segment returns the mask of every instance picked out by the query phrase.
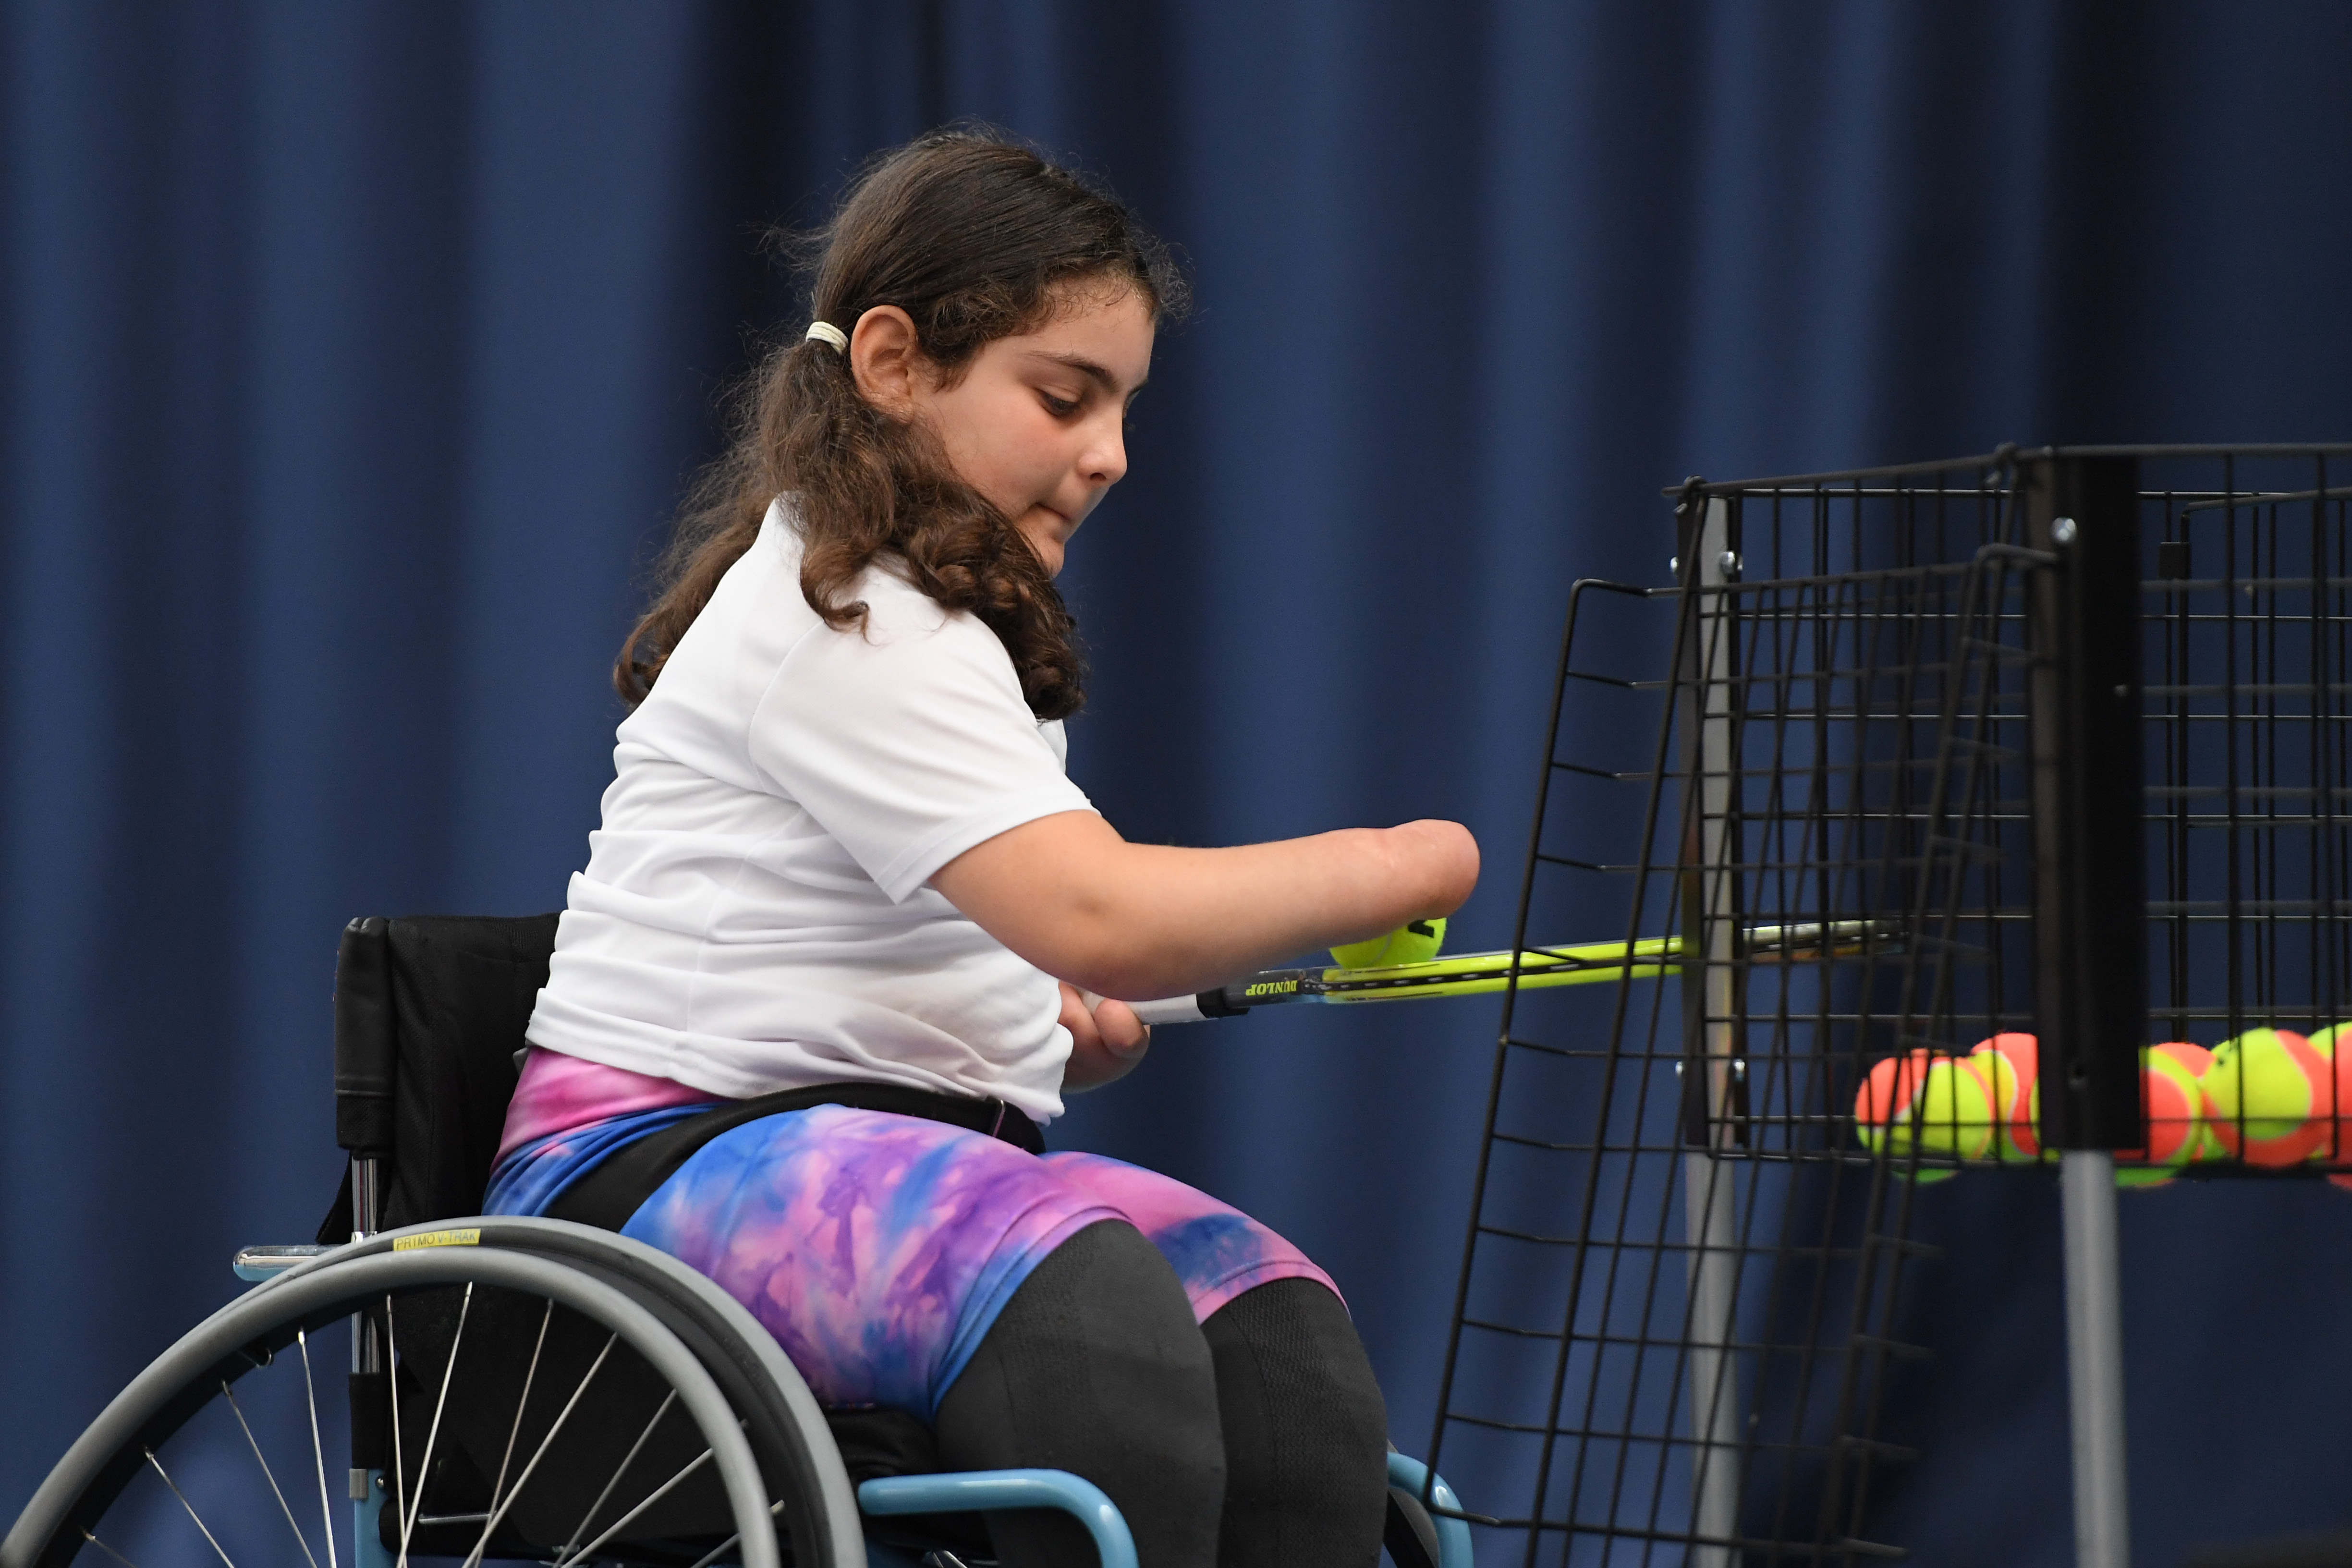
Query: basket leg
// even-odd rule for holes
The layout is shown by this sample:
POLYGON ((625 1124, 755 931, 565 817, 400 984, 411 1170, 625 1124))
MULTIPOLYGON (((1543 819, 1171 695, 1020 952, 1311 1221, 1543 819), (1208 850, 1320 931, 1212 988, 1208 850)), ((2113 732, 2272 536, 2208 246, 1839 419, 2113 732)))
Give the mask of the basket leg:
POLYGON ((2128 1568, 2129 1554, 2116 1186, 2112 1156, 2105 1152, 2069 1150, 2061 1155, 2075 1518, 2078 1568, 2128 1568))
MULTIPOLYGON (((1698 870, 1685 876, 1684 935, 1699 963, 1686 964, 1681 988, 1685 1012, 1684 1161, 1687 1276, 1692 1469, 1692 1534, 1703 1542, 1729 1542, 1737 1534, 1740 1478, 1738 1376, 1734 1354, 1738 1234, 1732 1166, 1717 1155, 1732 1137, 1733 1073, 1744 1040, 1742 970, 1736 960, 1740 882, 1733 814, 1738 806, 1738 711, 1745 700, 1734 684, 1735 600, 1720 593, 1701 597, 1696 635, 1685 652, 1685 759, 1696 788, 1688 800, 1698 870)), ((1713 497, 1685 536, 1683 548, 1696 554, 1696 583, 1719 589, 1738 580, 1728 503, 1713 497)), ((1687 1568, 1733 1568, 1739 1556, 1728 1544, 1696 1544, 1685 1558, 1687 1568)))
MULTIPOLYGON (((1685 1155, 1686 1236, 1689 1242, 1690 1340, 1688 1357, 1693 1449, 1693 1533, 1726 1542, 1736 1536, 1739 1484, 1738 1371, 1731 1348, 1735 1325, 1736 1214, 1730 1170, 1708 1154, 1685 1155)), ((1686 1559, 1690 1568, 1731 1568, 1737 1557, 1727 1545, 1695 1546, 1686 1559)))

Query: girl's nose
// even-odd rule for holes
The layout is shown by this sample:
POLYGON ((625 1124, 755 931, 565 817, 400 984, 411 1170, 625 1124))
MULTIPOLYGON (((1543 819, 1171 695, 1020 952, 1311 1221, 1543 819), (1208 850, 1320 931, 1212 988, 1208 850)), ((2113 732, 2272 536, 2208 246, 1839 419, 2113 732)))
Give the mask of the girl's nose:
POLYGON ((1124 417, 1106 423, 1088 445, 1082 460, 1082 466, 1091 483, 1106 486, 1116 484, 1127 472, 1128 464, 1124 443, 1124 417))

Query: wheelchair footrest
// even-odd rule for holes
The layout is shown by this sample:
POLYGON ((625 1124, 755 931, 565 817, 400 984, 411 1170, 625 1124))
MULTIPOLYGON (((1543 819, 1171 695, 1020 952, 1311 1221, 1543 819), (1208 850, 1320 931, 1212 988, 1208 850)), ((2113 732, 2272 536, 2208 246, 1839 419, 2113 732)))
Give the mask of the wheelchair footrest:
POLYGON ((879 1516, 1053 1508, 1073 1515, 1089 1531, 1103 1568, 1138 1568, 1131 1533, 1111 1500, 1097 1486, 1067 1471, 1025 1469, 884 1478, 866 1481, 857 1488, 858 1505, 866 1514, 879 1516))

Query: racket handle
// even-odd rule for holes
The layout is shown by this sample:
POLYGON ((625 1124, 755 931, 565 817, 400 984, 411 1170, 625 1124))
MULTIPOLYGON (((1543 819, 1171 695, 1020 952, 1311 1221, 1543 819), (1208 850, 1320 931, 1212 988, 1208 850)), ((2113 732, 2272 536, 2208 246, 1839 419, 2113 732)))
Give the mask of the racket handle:
POLYGON ((1192 995, 1129 1003, 1139 1020, 1148 1026, 1196 1021, 1246 1014, 1251 1009, 1230 999, 1229 992, 1239 988, 1223 988, 1192 995))

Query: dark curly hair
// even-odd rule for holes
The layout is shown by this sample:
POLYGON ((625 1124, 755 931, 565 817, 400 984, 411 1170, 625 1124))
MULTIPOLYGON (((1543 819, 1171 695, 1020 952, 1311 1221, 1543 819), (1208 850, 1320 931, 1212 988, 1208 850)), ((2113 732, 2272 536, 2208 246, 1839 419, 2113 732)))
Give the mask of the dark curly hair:
MULTIPOLYGON (((804 546, 801 586, 810 606, 835 629, 862 622, 866 605, 849 598, 860 576, 879 556, 898 556, 914 585, 947 609, 969 611, 995 632, 1010 653, 1029 706, 1043 720, 1068 716, 1082 705, 1084 672, 1073 620, 1040 559, 1002 512, 955 475, 936 438, 918 421, 887 416, 859 395, 845 354, 797 336, 773 348, 729 399, 730 444, 692 486, 656 571, 656 597, 625 642, 614 666, 615 690, 635 707, 727 570, 752 544, 772 499, 794 492, 804 546)), ((950 384, 988 341, 1035 329, 1066 300, 1068 287, 1099 281, 1134 288, 1157 321, 1182 312, 1186 287, 1167 250, 1113 197, 994 131, 962 130, 933 133, 876 158, 852 184, 828 225, 797 247, 810 260, 812 316, 848 332, 868 308, 894 304, 914 319, 921 352, 932 373, 950 384)))

